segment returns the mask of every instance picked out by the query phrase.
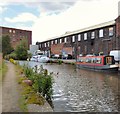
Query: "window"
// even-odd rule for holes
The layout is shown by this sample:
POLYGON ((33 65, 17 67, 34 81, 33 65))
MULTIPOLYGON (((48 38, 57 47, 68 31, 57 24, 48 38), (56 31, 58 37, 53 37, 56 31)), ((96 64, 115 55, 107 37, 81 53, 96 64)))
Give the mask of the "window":
POLYGON ((110 27, 109 30, 109 36, 113 36, 113 27, 110 27))
POLYGON ((46 43, 44 43, 45 48, 46 47, 46 43))
POLYGON ((62 39, 60 39, 60 43, 62 43, 62 39))
POLYGON ((78 41, 81 41, 81 35, 79 33, 78 37, 78 41))
POLYGON ((91 32, 91 39, 94 39, 95 37, 95 32, 91 32))
POLYGON ((103 37, 103 29, 100 29, 99 32, 99 37, 103 37))
POLYGON ((64 38, 64 42, 66 43, 67 42, 67 38, 64 38))
POLYGON ((75 36, 72 36, 72 42, 75 42, 75 36))
POLYGON ((49 48, 49 42, 47 43, 48 45, 49 48))
POLYGON ((13 31, 10 29, 9 32, 10 33, 13 31))
POLYGON ((15 33, 15 30, 13 30, 13 33, 15 33))
POLYGON ((84 40, 87 40, 87 33, 84 33, 84 40))
POLYGON ((55 40, 55 44, 57 44, 57 40, 55 40))
POLYGON ((51 44, 53 44, 53 41, 51 41, 51 44))

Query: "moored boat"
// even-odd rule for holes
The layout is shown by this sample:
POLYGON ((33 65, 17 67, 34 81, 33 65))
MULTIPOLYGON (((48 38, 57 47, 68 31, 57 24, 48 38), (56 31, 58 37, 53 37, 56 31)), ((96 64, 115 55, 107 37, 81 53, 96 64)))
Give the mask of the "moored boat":
POLYGON ((114 56, 86 56, 82 57, 84 56, 80 57, 82 56, 77 56, 77 60, 76 65, 78 68, 85 68, 95 70, 110 71, 118 71, 119 67, 119 65, 117 64, 115 64, 114 56))
POLYGON ((36 56, 31 56, 33 57, 29 60, 37 62, 45 63, 49 61, 49 57, 48 57, 44 55, 34 55, 36 56))

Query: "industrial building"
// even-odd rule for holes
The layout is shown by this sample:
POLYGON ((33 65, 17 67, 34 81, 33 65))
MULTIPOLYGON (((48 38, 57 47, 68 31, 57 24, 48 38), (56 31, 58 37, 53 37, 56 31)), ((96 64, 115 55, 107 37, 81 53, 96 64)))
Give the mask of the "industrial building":
POLYGON ((0 26, 0 36, 5 35, 9 35, 11 40, 11 44, 14 49, 15 49, 18 44, 19 44, 22 39, 26 39, 28 43, 28 50, 31 43, 32 45, 32 31, 19 29, 14 28, 4 27, 0 26))
POLYGON ((96 54, 96 55, 102 52, 103 54, 108 55, 111 50, 120 50, 120 16, 115 19, 115 20, 107 22, 97 25, 82 29, 67 33, 60 36, 55 37, 50 39, 46 41, 40 42, 36 42, 37 45, 39 45, 39 50, 43 51, 49 56, 52 54, 60 54, 58 55, 67 54, 71 54, 75 59, 76 57, 76 56, 80 54, 84 55, 91 54, 96 54))

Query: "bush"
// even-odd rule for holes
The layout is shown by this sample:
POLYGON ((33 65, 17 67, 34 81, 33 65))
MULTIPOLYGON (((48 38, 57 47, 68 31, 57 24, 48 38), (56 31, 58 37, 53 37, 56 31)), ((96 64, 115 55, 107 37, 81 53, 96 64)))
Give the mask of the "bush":
POLYGON ((26 40, 22 40, 19 45, 18 44, 15 51, 17 58, 17 59, 22 60, 27 60, 28 56, 27 47, 27 41, 26 40))
POLYGON ((12 53, 5 56, 5 59, 8 60, 11 58, 15 60, 17 60, 17 56, 16 56, 15 52, 12 53))
POLYGON ((38 92, 48 100, 51 100, 52 92, 53 94, 52 87, 52 83, 53 83, 51 74, 48 74, 48 73, 47 69, 43 69, 42 65, 39 70, 41 71, 38 73, 37 72, 37 67, 34 68, 36 69, 33 69, 27 66, 24 66, 24 72, 27 78, 31 80, 32 80, 33 84, 32 86, 34 90, 34 91, 38 92))
POLYGON ((58 63, 59 65, 63 63, 63 61, 62 60, 58 60, 58 63))

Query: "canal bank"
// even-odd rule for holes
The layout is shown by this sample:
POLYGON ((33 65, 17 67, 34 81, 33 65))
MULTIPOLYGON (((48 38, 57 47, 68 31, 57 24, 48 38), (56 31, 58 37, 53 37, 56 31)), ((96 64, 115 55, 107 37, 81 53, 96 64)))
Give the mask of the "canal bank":
POLYGON ((6 65, 8 66, 8 70, 6 74, 2 83, 2 87, 0 84, 1 89, 0 87, 1 90, 2 88, 2 92, 0 94, 0 98, 3 100, 0 100, 0 106, 2 106, 2 109, 0 109, 1 112, 27 112, 25 111, 30 112, 53 112, 52 108, 51 107, 46 100, 43 101, 45 101, 43 105, 27 104, 27 106, 24 106, 26 101, 24 100, 23 102, 23 98, 26 97, 21 95, 23 95, 22 91, 23 93, 23 89, 20 84, 19 86, 18 80, 19 76, 23 76, 23 73, 22 75, 20 69, 16 68, 13 64, 8 61, 6 61, 6 65))
MULTIPOLYGON (((53 111, 56 112, 75 112, 73 111, 80 112, 87 112, 85 111, 92 112, 114 112, 118 111, 119 107, 119 91, 120 75, 117 73, 106 73, 90 71, 86 70, 78 69, 73 65, 69 64, 64 64, 58 65, 60 64, 54 64, 33 62, 29 61, 31 62, 27 62, 25 63, 32 67, 33 67, 36 65, 41 66, 39 65, 43 65, 43 68, 48 69, 48 71, 53 73, 54 84, 53 85, 53 103, 52 101, 53 107, 53 111)), ((21 60, 21 64, 24 64, 25 62, 23 62, 21 60)))
POLYGON ((62 63, 69 64, 75 64, 76 60, 74 59, 54 59, 50 58, 49 62, 52 63, 59 63, 61 60, 62 63))

